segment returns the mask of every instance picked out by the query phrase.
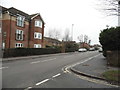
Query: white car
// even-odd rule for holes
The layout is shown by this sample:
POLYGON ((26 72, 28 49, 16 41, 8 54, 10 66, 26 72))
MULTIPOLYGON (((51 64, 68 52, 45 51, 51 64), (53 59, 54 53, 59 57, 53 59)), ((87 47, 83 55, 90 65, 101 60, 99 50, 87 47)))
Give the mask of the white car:
POLYGON ((103 51, 102 48, 99 48, 99 52, 102 52, 103 51))
POLYGON ((95 48, 90 48, 89 51, 95 51, 95 48))
POLYGON ((77 51, 82 52, 86 52, 88 50, 84 48, 81 48, 77 51))

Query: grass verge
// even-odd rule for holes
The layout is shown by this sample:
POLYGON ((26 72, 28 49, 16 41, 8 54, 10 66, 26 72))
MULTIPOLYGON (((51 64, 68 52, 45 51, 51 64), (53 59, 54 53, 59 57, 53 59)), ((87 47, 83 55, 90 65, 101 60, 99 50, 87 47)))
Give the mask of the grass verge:
POLYGON ((120 70, 109 70, 111 71, 107 71, 102 74, 103 77, 108 80, 113 81, 117 81, 117 83, 120 79, 120 70))

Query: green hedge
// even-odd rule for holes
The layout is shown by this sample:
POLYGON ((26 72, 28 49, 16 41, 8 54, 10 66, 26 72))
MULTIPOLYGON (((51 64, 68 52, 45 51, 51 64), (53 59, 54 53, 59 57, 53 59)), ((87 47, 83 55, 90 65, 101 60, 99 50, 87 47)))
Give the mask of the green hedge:
POLYGON ((99 40, 101 45, 102 45, 103 49, 103 54, 106 58, 107 54, 106 56, 106 51, 111 50, 109 51, 120 50, 120 27, 112 27, 110 28, 109 28, 102 30, 99 36, 99 40))
POLYGON ((65 49, 65 52, 75 52, 75 49, 73 48, 67 49, 69 48, 65 49))
POLYGON ((13 48, 9 49, 4 49, 3 56, 3 58, 14 57, 24 56, 37 55, 50 54, 60 53, 62 51, 60 49, 46 48, 13 48))

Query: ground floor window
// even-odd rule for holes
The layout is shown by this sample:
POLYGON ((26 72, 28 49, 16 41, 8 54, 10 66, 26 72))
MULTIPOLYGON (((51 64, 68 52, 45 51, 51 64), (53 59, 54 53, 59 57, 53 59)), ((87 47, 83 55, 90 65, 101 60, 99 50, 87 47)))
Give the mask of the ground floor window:
POLYGON ((3 43, 2 46, 3 49, 5 49, 5 43, 3 43))
POLYGON ((41 48, 42 47, 41 44, 34 44, 34 48, 41 48))
POLYGON ((15 46, 15 48, 23 47, 23 44, 21 43, 16 43, 15 46))

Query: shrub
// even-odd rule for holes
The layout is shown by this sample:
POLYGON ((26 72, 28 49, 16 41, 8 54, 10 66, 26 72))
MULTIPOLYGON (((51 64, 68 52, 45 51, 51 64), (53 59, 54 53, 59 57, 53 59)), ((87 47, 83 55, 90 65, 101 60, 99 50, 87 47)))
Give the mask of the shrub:
POLYGON ((108 50, 112 50, 110 51, 115 50, 120 50, 120 27, 115 27, 117 28, 112 27, 110 28, 105 29, 102 31, 101 32, 99 36, 99 40, 103 48, 103 55, 106 56, 106 51, 108 50))
POLYGON ((3 55, 4 58, 11 57, 25 56, 35 55, 39 55, 48 54, 60 53, 62 51, 60 49, 46 48, 12 48, 10 49, 5 49, 3 55))

